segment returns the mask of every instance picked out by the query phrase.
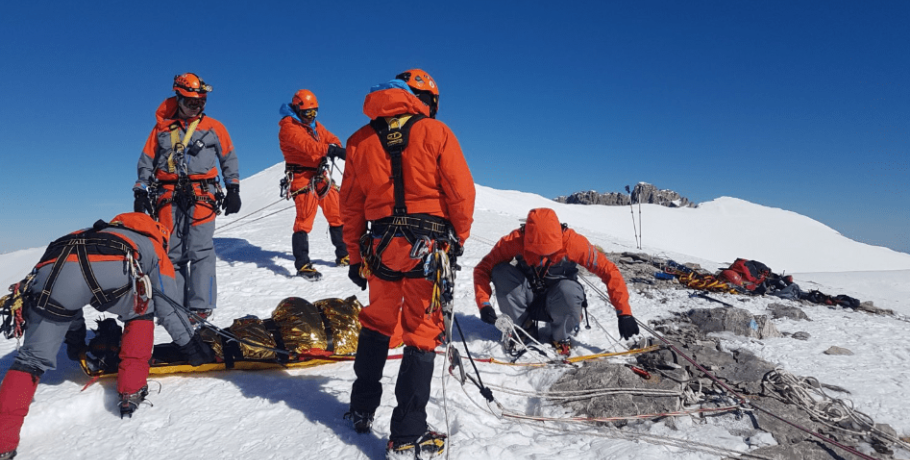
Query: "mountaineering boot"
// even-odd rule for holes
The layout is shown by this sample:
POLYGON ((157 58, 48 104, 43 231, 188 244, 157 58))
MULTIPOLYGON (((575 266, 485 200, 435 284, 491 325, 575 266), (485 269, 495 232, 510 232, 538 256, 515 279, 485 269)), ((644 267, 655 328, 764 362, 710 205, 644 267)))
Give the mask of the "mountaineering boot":
POLYGON ((553 341, 552 344, 556 350, 559 355, 568 357, 571 352, 571 343, 570 339, 566 339, 559 341, 553 341))
POLYGON ((363 412, 351 411, 344 414, 344 419, 351 420, 353 428, 357 433, 364 434, 370 433, 372 428, 372 424, 374 417, 374 413, 370 412, 363 412))
POLYGON ((343 239, 343 226, 330 226, 329 230, 331 242, 335 248, 336 266, 345 266, 349 265, 349 253, 343 239))
POLYGON ((381 380, 388 353, 390 337, 364 327, 360 331, 354 367, 356 378, 352 386, 349 411, 354 429, 359 433, 366 433, 371 430, 373 414, 381 402, 382 390, 381 380), (358 425, 358 414, 365 414, 364 420, 358 425))
POLYGON ((295 261, 294 265, 297 270, 310 263, 309 252, 308 233, 301 231, 292 233, 292 251, 295 261))
POLYGON ((317 281, 322 278, 322 274, 316 270, 312 263, 308 263, 302 267, 298 269, 297 276, 301 277, 309 281, 317 281))
POLYGON ((20 439, 20 431, 37 387, 39 378, 28 372, 10 368, 0 385, 0 452, 4 452, 4 455, 14 455, 20 439))
POLYGON ((412 459, 434 459, 443 457, 445 450, 446 435, 432 431, 427 431, 415 441, 398 443, 390 440, 387 446, 387 460, 412 459))
POLYGON ((132 394, 124 393, 119 393, 119 405, 121 420, 125 416, 131 416, 138 408, 139 404, 143 402, 148 394, 148 387, 144 386, 138 391, 132 394))
POLYGON ((3 453, 0 453, 0 460, 10 460, 16 457, 16 450, 12 451, 3 453))

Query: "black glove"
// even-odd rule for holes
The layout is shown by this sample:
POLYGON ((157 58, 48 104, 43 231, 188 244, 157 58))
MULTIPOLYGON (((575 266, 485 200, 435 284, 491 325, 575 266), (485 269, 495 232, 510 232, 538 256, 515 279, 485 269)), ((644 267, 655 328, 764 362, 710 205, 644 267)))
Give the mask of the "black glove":
POLYGON ((328 148, 327 154, 327 158, 334 160, 334 159, 339 158, 342 160, 346 160, 346 149, 333 144, 331 144, 328 148))
POLYGON ((639 327, 634 317, 630 315, 622 315, 618 317, 618 327, 620 335, 624 339, 628 339, 637 334, 639 334, 639 327))
POLYGON ((214 352, 209 344, 203 341, 198 331, 197 331, 188 343, 179 347, 179 349, 185 360, 195 367, 207 363, 214 362, 216 358, 214 352))
POLYGON ((491 304, 485 303, 480 310, 480 315, 482 320, 486 323, 491 324, 495 324, 497 317, 496 313, 494 309, 491 304))
POLYGON ((135 201, 134 199, 134 212, 144 213, 151 215, 154 213, 150 197, 146 189, 136 189, 134 192, 135 201))
POLYGON ((348 277, 358 286, 363 290, 367 290, 367 281, 365 278, 361 277, 359 271, 362 264, 359 263, 355 264, 350 264, 349 269, 348 277))
POLYGON ((241 208, 241 199, 239 193, 239 184, 231 184, 226 186, 227 190, 227 195, 222 203, 222 207, 225 211, 225 215, 228 215, 238 213, 241 208))

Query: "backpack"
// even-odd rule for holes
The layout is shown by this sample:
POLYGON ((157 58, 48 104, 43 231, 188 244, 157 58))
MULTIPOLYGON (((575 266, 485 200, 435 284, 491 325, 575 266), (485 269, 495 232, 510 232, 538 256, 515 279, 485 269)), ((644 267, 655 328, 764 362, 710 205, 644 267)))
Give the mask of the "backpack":
POLYGON ((772 273, 770 268, 766 265, 757 261, 738 258, 728 269, 737 273, 743 278, 743 287, 750 291, 754 291, 759 288, 772 273))

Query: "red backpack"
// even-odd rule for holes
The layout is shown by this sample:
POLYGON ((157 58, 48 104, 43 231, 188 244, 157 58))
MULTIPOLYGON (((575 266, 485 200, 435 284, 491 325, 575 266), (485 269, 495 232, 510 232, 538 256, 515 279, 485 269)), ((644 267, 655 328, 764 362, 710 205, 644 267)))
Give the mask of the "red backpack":
POLYGON ((762 285, 762 284, 771 273, 771 269, 763 263, 757 261, 738 258, 728 269, 737 273, 742 277, 743 283, 743 287, 752 292, 762 285))

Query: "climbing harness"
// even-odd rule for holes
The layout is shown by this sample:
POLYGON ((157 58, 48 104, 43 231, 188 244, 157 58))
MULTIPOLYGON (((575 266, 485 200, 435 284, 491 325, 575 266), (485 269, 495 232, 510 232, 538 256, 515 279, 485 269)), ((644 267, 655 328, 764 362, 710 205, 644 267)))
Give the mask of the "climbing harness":
POLYGON ((0 325, 0 330, 7 339, 16 338, 17 340, 23 336, 26 324, 24 316, 23 309, 28 299, 28 288, 35 276, 34 269, 26 278, 10 286, 9 287, 10 294, 0 298, 0 315, 3 319, 0 325))
POLYGON ((101 230, 116 226, 99 219, 90 230, 71 234, 58 239, 51 243, 36 266, 35 270, 45 265, 53 264, 49 275, 43 287, 29 307, 34 307, 37 313, 51 321, 68 321, 78 314, 78 310, 67 310, 52 299, 54 285, 68 258, 74 254, 79 264, 85 281, 92 293, 91 305, 102 312, 114 305, 114 301, 131 292, 134 297, 134 308, 137 315, 145 314, 148 305, 150 280, 142 271, 137 258, 138 254, 133 244, 119 235, 101 230), (121 256, 131 279, 124 285, 118 288, 103 290, 93 272, 89 256, 121 256))
MULTIPOLYGON (((337 191, 338 187, 332 179, 328 159, 324 157, 316 168, 308 167, 291 163, 287 163, 285 167, 285 175, 280 182, 280 197, 289 200, 293 199, 296 195, 303 194, 314 193, 318 200, 323 199, 333 187, 337 191), (302 174, 308 172, 314 172, 306 186, 296 190, 291 189, 294 179, 294 174, 302 174)), ((332 162, 332 169, 334 169, 334 162, 332 162)))

